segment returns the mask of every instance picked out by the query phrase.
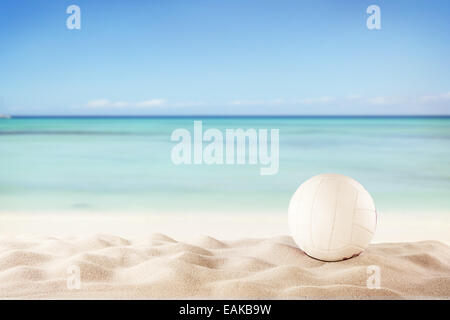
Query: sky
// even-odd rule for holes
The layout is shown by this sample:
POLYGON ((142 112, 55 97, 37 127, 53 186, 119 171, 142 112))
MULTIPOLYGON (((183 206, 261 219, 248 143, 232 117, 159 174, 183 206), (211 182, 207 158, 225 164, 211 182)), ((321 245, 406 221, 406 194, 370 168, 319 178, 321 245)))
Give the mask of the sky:
POLYGON ((337 1, 233 0, 154 0, 148 1, 24 0, 4 1, 0 1, 0 114, 23 115, 332 115, 437 115, 450 115, 450 1, 354 0, 337 1), (381 30, 369 30, 366 25, 368 5, 379 5, 381 12, 381 30), (81 29, 68 29, 66 8, 74 3, 81 9, 81 29))

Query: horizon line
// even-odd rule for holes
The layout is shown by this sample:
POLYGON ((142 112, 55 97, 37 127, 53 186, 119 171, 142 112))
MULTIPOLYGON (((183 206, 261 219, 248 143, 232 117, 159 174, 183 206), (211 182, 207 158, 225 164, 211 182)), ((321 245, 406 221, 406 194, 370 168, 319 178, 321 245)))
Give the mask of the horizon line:
POLYGON ((346 115, 301 115, 297 114, 287 115, 282 114, 278 115, 257 115, 245 114, 241 115, 237 114, 233 115, 196 114, 192 115, 60 115, 54 114, 56 115, 8 115, 11 119, 18 118, 16 119, 35 118, 197 118, 195 117, 204 118, 450 118, 450 114, 411 115, 399 114, 389 115, 385 114, 375 115, 354 115, 350 114, 346 115))

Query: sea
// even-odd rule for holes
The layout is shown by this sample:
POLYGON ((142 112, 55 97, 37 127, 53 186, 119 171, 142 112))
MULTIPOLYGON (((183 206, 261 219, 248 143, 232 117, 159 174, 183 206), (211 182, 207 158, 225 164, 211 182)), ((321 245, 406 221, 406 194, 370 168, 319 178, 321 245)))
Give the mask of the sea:
POLYGON ((372 195, 378 210, 400 214, 414 214, 421 211, 450 217, 450 117, 222 117, 200 116, 176 117, 56 117, 14 117, 0 120, 0 213, 15 214, 53 213, 62 215, 73 213, 82 215, 99 214, 168 214, 185 212, 228 215, 253 214, 285 214, 291 197, 300 184, 312 176, 323 173, 337 173, 349 176, 360 182, 372 195), (203 131, 212 128, 225 133, 227 129, 279 129, 279 171, 272 175, 260 175, 261 164, 178 164, 174 164, 171 154, 177 142, 171 140, 172 133, 179 128, 193 132, 194 121, 202 121, 203 131))

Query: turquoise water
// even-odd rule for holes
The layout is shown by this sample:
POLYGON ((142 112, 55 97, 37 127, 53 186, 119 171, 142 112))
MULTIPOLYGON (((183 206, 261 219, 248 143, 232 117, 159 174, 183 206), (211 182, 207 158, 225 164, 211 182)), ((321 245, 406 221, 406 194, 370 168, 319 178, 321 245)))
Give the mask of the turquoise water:
POLYGON ((226 212, 231 215, 246 212, 286 212, 290 197, 302 181, 318 173, 333 172, 348 175, 360 181, 373 196, 379 210, 432 210, 450 213, 450 118, 199 118, 48 118, 0 119, 0 212, 86 212, 119 212, 142 213, 165 212, 226 212), (260 165, 174 165, 171 160, 171 149, 177 143, 170 141, 171 132, 178 127, 193 130, 193 120, 203 120, 204 129, 268 128, 280 130, 280 155, 279 174, 265 177, 259 174, 260 165))

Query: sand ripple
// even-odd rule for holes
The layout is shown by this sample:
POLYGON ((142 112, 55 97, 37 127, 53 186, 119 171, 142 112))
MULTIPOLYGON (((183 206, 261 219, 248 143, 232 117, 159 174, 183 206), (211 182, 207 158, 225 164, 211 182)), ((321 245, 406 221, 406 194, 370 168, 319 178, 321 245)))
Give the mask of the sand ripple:
POLYGON ((328 263, 312 259, 299 250, 290 237, 285 236, 266 239, 245 239, 234 241, 222 241, 209 237, 201 237, 183 243, 162 234, 154 234, 142 240, 134 241, 110 235, 59 238, 36 236, 1 238, 0 243, 0 298, 7 298, 174 298, 374 298, 450 298, 450 246, 434 241, 427 241, 411 243, 389 243, 372 245, 363 255, 346 261, 328 263), (366 284, 368 277, 368 266, 379 266, 381 273, 380 289, 369 289, 366 284), (67 288, 68 269, 74 266, 80 270, 81 288, 73 290, 67 288))

